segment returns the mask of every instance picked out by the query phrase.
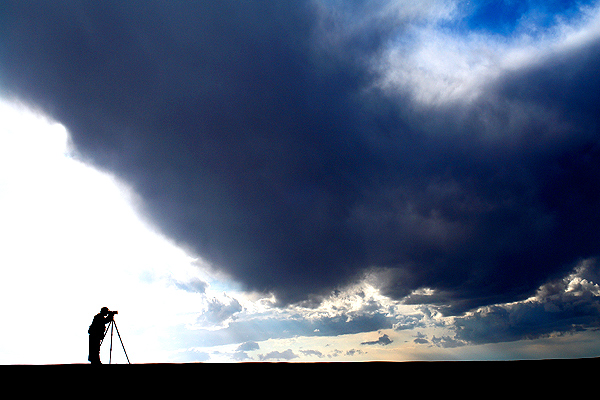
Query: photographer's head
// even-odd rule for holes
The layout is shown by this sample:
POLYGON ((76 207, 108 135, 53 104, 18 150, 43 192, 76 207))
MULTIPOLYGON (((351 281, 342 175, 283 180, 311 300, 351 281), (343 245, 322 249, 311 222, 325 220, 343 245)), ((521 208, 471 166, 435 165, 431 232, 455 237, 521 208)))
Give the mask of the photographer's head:
POLYGON ((115 314, 118 314, 118 311, 110 311, 107 307, 103 307, 101 310, 100 314, 103 316, 109 316, 110 318, 114 317, 115 314))

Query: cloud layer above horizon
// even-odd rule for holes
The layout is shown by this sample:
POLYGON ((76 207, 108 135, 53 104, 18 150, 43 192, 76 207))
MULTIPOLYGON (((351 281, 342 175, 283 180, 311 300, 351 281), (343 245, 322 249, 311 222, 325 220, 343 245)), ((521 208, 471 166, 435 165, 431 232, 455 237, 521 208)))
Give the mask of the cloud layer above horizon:
MULTIPOLYGON (((523 9, 505 8, 506 22, 489 18, 489 11, 458 1, 320 1, 147 2, 142 6, 121 2, 5 2, 0 23, 0 86, 3 95, 37 105, 67 128, 76 151, 88 162, 121 178, 140 197, 139 211, 163 233, 252 291, 274 294, 279 304, 317 304, 329 294, 368 277, 387 297, 413 304, 425 302, 443 305, 446 315, 457 315, 477 307, 521 301, 534 296, 544 284, 567 276, 580 262, 600 254, 600 148, 599 113, 600 13, 597 8, 566 3, 527 2, 523 9)), ((466 338, 476 316, 464 320, 460 333, 466 338)))

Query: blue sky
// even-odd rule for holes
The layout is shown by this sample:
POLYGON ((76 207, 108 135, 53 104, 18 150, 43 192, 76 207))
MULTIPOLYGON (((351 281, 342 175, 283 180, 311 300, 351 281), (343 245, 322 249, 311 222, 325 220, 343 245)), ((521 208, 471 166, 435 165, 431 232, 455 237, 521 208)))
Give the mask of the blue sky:
MULTIPOLYGON (((88 326, 102 306, 119 310, 118 326, 131 362, 170 362, 440 360, 588 357, 599 355, 600 238, 598 232, 600 142, 597 107, 600 10, 595 2, 312 1, 290 3, 270 2, 169 3, 149 2, 143 6, 112 2, 8 2, 3 8, 0 35, 0 205, 0 257, 3 313, 17 323, 0 335, 0 364, 86 363, 88 326), (36 338, 41 325, 48 331, 46 344, 36 338)), ((126 362, 118 352, 113 362, 126 362)))
POLYGON ((565 1, 549 1, 545 2, 531 1, 483 1, 479 2, 470 2, 464 7, 469 11, 464 20, 469 29, 505 35, 510 35, 523 23, 529 20, 533 21, 538 29, 548 28, 555 23, 557 18, 569 18, 577 14, 581 6, 585 4, 581 2, 565 1))

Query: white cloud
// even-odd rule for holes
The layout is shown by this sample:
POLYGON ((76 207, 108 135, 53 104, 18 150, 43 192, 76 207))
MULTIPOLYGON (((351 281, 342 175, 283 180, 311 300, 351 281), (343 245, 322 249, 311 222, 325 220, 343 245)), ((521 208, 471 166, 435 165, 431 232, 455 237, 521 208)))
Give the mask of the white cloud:
POLYGON ((523 26, 515 31, 513 36, 505 36, 479 32, 465 32, 449 28, 437 23, 441 18, 433 17, 426 22, 415 23, 406 28, 402 33, 374 63, 374 68, 384 76, 379 83, 380 87, 391 92, 406 92, 421 103, 433 105, 457 100, 470 101, 481 95, 486 86, 503 74, 513 70, 536 64, 557 53, 570 51, 600 38, 600 7, 582 7, 580 16, 571 20, 558 19, 555 25, 543 30, 536 26, 526 27, 527 19, 523 18, 523 26))

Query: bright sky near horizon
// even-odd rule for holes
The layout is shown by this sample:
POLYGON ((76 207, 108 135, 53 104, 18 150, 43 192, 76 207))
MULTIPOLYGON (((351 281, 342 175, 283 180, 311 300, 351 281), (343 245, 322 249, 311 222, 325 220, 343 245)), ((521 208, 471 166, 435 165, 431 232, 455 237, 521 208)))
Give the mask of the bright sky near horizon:
MULTIPOLYGON (((0 105, 3 125, 0 131, 1 167, 0 186, 2 251, 0 255, 2 268, 1 291, 4 318, 9 322, 2 331, 2 363, 63 363, 86 362, 87 330, 93 316, 105 305, 113 309, 123 308, 123 336, 134 338, 132 349, 142 346, 144 329, 155 327, 160 330, 174 318, 170 302, 185 296, 178 292, 170 296, 169 286, 149 283, 184 273, 194 262, 186 254, 150 228, 135 215, 133 199, 126 187, 107 174, 94 169, 72 157, 68 145, 68 133, 63 126, 20 104, 3 101, 0 105)), ((151 362, 153 350, 136 356, 151 362)), ((185 313, 187 308, 173 307, 179 313, 185 313)))
MULTIPOLYGON (((600 76, 595 69, 600 56, 600 7, 594 3, 557 2, 369 1, 346 2, 313 0, 297 7, 249 3, 235 13, 236 4, 224 2, 223 9, 193 2, 194 9, 151 2, 142 11, 107 1, 105 8, 86 3, 39 2, 39 7, 10 3, 0 25, 0 91, 0 302, 5 323, 0 331, 0 364, 87 363, 87 327, 103 305, 120 312, 115 319, 132 363, 168 362, 442 360, 587 357, 600 356, 600 234, 596 232, 600 206, 600 135, 597 111, 600 76), (71 52, 75 42, 82 46, 81 53, 71 52)), ((112 362, 126 363, 115 333, 112 362)), ((102 346, 102 362, 108 361, 107 345, 102 346)))

